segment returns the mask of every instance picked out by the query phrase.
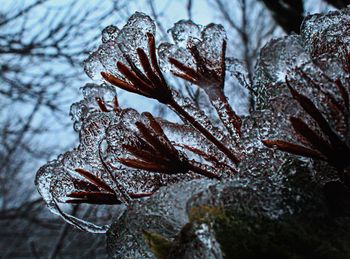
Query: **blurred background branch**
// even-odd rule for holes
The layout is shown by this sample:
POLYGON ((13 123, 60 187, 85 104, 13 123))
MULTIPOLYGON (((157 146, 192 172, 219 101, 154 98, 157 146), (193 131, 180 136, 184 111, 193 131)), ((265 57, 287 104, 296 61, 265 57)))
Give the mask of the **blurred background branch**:
POLYGON ((300 32, 300 26, 303 20, 304 16, 304 4, 302 0, 282 0, 278 1, 262 0, 268 9, 271 11, 272 15, 276 21, 283 29, 288 34, 293 32, 298 33, 300 32))

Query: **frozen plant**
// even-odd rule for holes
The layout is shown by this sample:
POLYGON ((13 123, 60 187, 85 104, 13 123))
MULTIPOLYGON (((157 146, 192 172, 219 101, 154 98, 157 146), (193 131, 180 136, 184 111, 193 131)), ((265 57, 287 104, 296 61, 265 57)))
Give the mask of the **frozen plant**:
POLYGON ((240 158, 239 140, 241 124, 241 120, 231 107, 223 91, 225 83, 226 63, 226 35, 222 26, 211 24, 202 29, 193 23, 181 21, 172 29, 174 42, 183 42, 179 45, 161 44, 158 50, 163 59, 159 62, 154 35, 155 31, 155 23, 147 14, 135 13, 121 30, 113 26, 107 27, 102 33, 102 44, 85 62, 85 70, 92 79, 105 81, 101 84, 87 84, 83 89, 84 100, 72 105, 71 112, 75 130, 80 133, 80 143, 77 148, 60 156, 41 168, 37 175, 36 183, 41 194, 52 211, 71 223, 82 229, 95 232, 104 232, 108 228, 83 221, 64 212, 59 203, 78 204, 82 203, 97 204, 121 204, 128 205, 132 200, 151 195, 162 186, 204 177, 212 179, 230 178, 235 174, 240 158), (124 109, 119 106, 115 87, 154 99, 166 105, 180 116, 184 124, 177 124, 157 118, 146 112, 141 114, 130 108, 124 109), (172 73, 202 88, 207 94, 226 129, 220 125, 215 125, 203 111, 199 110, 193 101, 172 89, 159 65, 161 63, 171 68, 172 73), (175 58, 174 53, 181 53, 175 58))
MULTIPOLYGON (((323 184, 336 182, 349 187, 349 69, 349 51, 336 35, 325 42, 319 41, 322 37, 315 34, 315 28, 321 22, 313 17, 305 21, 301 36, 295 35, 270 42, 261 52, 254 85, 247 85, 244 66, 231 57, 226 57, 227 36, 222 26, 213 24, 202 27, 190 21, 179 21, 171 30, 174 43, 161 43, 157 49, 155 39, 155 23, 150 17, 142 13, 134 13, 122 29, 110 25, 102 31, 102 45, 85 60, 85 71, 93 80, 99 80, 101 84, 88 84, 83 87, 84 100, 72 105, 71 112, 75 130, 80 134, 80 145, 45 165, 37 173, 36 183, 40 192, 50 209, 70 223, 84 230, 103 233, 108 229, 107 225, 99 226, 65 213, 66 204, 82 204, 129 205, 134 200, 152 195, 163 186, 205 178, 220 182, 236 179, 243 187, 250 185, 260 196, 285 194, 284 183, 288 173, 280 171, 295 162, 311 168, 315 173, 315 180, 323 184), (117 88, 153 99, 173 110, 183 120, 182 124, 170 122, 146 112, 140 114, 134 109, 120 107, 116 93, 117 88), (225 95, 225 86, 233 76, 254 95, 255 108, 250 115, 241 118, 231 106, 225 95), (216 123, 196 106, 194 102, 171 87, 172 77, 180 78, 205 92, 211 105, 215 108, 220 123, 216 123), (329 168, 328 175, 319 174, 325 162, 329 168), (344 48, 332 48, 333 43, 344 48), (336 37, 338 42, 331 42, 336 37)), ((272 210, 282 199, 275 198, 266 206, 260 206, 270 211, 271 218, 277 218, 286 211, 272 210)), ((334 26, 344 23, 343 18, 334 18, 334 26)), ((348 17, 347 13, 336 13, 341 17, 348 17)), ((342 31, 341 25, 333 30, 342 31)), ((329 34, 324 28, 324 36, 329 34)))

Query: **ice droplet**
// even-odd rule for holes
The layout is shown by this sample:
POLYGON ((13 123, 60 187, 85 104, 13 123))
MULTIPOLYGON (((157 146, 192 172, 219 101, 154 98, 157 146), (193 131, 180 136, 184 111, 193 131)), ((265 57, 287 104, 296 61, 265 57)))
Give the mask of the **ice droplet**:
POLYGON ((117 26, 111 25, 110 25, 106 27, 102 30, 102 37, 101 39, 103 43, 105 43, 109 41, 115 41, 120 31, 117 26))
POLYGON ((98 81, 102 81, 102 79, 101 72, 105 71, 105 69, 99 59, 98 54, 97 52, 92 52, 89 57, 83 62, 84 66, 84 70, 87 75, 93 80, 98 81))
POLYGON ((87 116, 89 112, 89 108, 85 101, 84 100, 72 104, 70 108, 70 113, 69 113, 73 122, 74 131, 79 132, 82 122, 87 116))
POLYGON ((70 115, 74 124, 73 124, 75 131, 79 132, 82 124, 91 113, 101 110, 98 105, 97 100, 99 97, 104 103, 107 109, 113 110, 114 106, 114 101, 116 97, 116 91, 114 87, 106 84, 102 84, 100 85, 88 83, 80 89, 83 93, 84 99, 78 102, 72 104, 70 110, 70 115))
POLYGON ((172 33, 172 37, 176 45, 182 48, 186 48, 187 46, 188 41, 192 39, 199 39, 201 36, 201 27, 190 20, 181 20, 174 24, 174 26, 168 30, 172 33))

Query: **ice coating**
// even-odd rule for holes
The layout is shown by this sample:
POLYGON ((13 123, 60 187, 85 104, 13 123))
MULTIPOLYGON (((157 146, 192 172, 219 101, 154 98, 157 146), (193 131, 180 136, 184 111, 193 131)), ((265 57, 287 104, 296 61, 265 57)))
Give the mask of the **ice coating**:
POLYGON ((248 76, 249 73, 246 66, 243 62, 239 60, 234 58, 229 57, 225 59, 226 71, 226 72, 230 73, 230 75, 235 77, 239 82, 240 85, 243 86, 248 89, 250 88, 249 75, 248 76))
MULTIPOLYGON (((121 163, 121 159, 133 159, 135 155, 129 152, 125 145, 142 146, 140 131, 136 124, 141 122, 145 124, 149 123, 144 114, 140 114, 132 109, 123 109, 116 106, 115 90, 112 86, 104 84, 100 85, 88 84, 82 88, 84 100, 72 105, 71 112, 75 130, 79 132, 80 138, 80 145, 72 151, 65 153, 53 162, 57 167, 47 169, 45 165, 38 176, 37 181, 40 191, 44 193, 48 187, 50 195, 46 196, 46 202, 56 204, 50 208, 67 218, 57 203, 68 202, 71 194, 81 191, 91 191, 106 194, 103 186, 95 186, 93 182, 86 181, 82 175, 82 169, 85 176, 91 174, 110 186, 113 190, 114 203, 130 203, 130 196, 151 194, 163 186, 170 185, 180 182, 193 180, 202 177, 189 173, 170 172, 163 174, 128 167, 121 163), (40 184, 48 178, 54 179, 47 184, 40 184)), ((147 16, 141 13, 135 13, 120 31, 116 27, 110 26, 105 29, 102 34, 102 45, 89 57, 85 63, 86 72, 93 78, 100 77, 100 72, 104 71, 123 78, 114 65, 119 61, 129 65, 125 58, 125 52, 133 63, 138 66, 138 57, 134 55, 137 48, 146 48, 146 33, 155 33, 154 22, 147 16)), ((225 178, 230 178, 235 170, 231 161, 219 151, 217 147, 205 138, 203 134, 189 124, 181 125, 159 120, 161 126, 174 147, 179 151, 180 156, 189 161, 191 165, 204 171, 209 171, 225 178)), ((191 22, 182 21, 176 24, 172 31, 175 43, 186 42, 186 46, 194 44, 203 55, 202 59, 210 70, 222 69, 216 59, 221 58, 223 42, 227 39, 222 26, 211 24, 203 29, 191 22), (210 37, 215 37, 216 44, 210 41, 210 37)), ((224 143, 234 153, 236 148, 233 141, 223 129, 223 125, 214 125, 211 120, 188 98, 184 98, 174 91, 173 98, 183 110, 220 142, 224 143)), ((189 54, 188 50, 174 45, 168 45, 172 48, 190 57, 194 66, 193 56, 189 54)), ((183 118, 186 124, 187 119, 183 118)), ((98 232, 106 227, 102 227, 98 232)))
POLYGON ((222 54, 222 46, 224 41, 227 41, 226 31, 222 25, 214 24, 213 23, 206 26, 202 32, 201 37, 202 41, 198 45, 199 52, 211 69, 215 70, 219 70, 221 68, 221 64, 218 62, 222 54))
MULTIPOLYGON (((347 154, 349 147, 349 116, 347 115, 349 107, 348 103, 349 87, 349 51, 347 47, 349 39, 349 8, 339 11, 335 11, 325 15, 316 14, 308 16, 303 23, 300 36, 294 35, 272 41, 264 47, 261 52, 257 67, 256 80, 256 107, 264 114, 266 109, 272 112, 271 116, 275 116, 274 120, 281 122, 272 127, 276 133, 270 135, 270 139, 287 140, 291 143, 319 151, 333 163, 343 164, 346 159, 331 158, 333 155, 322 150, 321 146, 334 146, 333 154, 340 149, 345 149, 338 153, 337 157, 342 157, 342 154, 347 154), (318 141, 311 140, 314 136, 318 141), (310 133, 305 133, 308 129, 310 133)), ((339 179, 336 175, 332 175, 333 169, 321 170, 322 165, 326 167, 325 163, 315 160, 312 167, 317 181, 324 183, 331 180, 339 179)), ((268 123, 272 120, 267 119, 265 125, 271 127, 268 123)))
MULTIPOLYGON (((166 134, 178 147, 182 148, 181 150, 185 151, 189 157, 194 158, 199 158, 196 154, 185 148, 190 146, 205 153, 209 155, 216 156, 218 155, 218 151, 216 147, 209 141, 200 133, 198 131, 194 130, 192 126, 188 125, 183 125, 179 126, 179 125, 162 120, 161 123, 162 127, 166 134)), ((224 162, 229 163, 228 160, 224 162)))
POLYGON ((142 202, 137 202, 131 205, 131 209, 120 217, 113 225, 107 235, 108 250, 112 258, 154 258, 154 256, 141 237, 143 229, 157 233, 161 233, 166 237, 173 237, 188 220, 186 209, 186 204, 192 195, 204 190, 215 182, 203 179, 189 182, 175 184, 167 188, 163 188, 156 194, 149 199, 142 202), (143 215, 141 221, 139 215, 143 215))
POLYGON ((73 124, 75 131, 79 132, 82 124, 84 121, 91 113, 100 109, 98 104, 97 99, 101 99, 106 107, 107 108, 112 110, 115 104, 116 96, 116 92, 115 88, 109 85, 105 84, 100 85, 88 83, 80 89, 83 93, 84 99, 78 102, 71 105, 70 114, 73 124))
MULTIPOLYGON (((201 32, 200 38, 196 38, 192 37, 194 25, 190 22, 180 21, 173 26, 172 30, 175 45, 165 43, 160 46, 160 56, 161 60, 168 59, 168 62, 171 64, 170 69, 173 74, 202 89, 208 97, 212 105, 216 110, 219 117, 229 134, 233 139, 237 139, 239 134, 239 120, 236 115, 235 111, 231 108, 223 91, 226 81, 225 72, 226 68, 225 64, 226 46, 227 39, 225 29, 220 25, 214 24, 210 24, 203 28, 201 32), (181 55, 184 49, 183 44, 186 40, 186 48, 185 55, 181 55), (190 55, 195 62, 188 62, 189 58, 183 58, 190 55), (183 33, 185 29, 187 34, 183 33)), ((199 28, 195 26, 197 33, 199 28)), ((218 130, 214 130, 214 136, 218 130)), ((240 74, 237 70, 236 75, 240 74)), ((227 77, 232 77, 232 74, 227 77)))
MULTIPOLYGON (((289 85, 305 96, 312 100, 316 108, 320 110, 327 120, 336 131, 341 131, 345 126, 337 112, 332 111, 335 103, 342 103, 342 98, 339 94, 339 90, 334 80, 340 77, 343 81, 347 81, 342 63, 334 57, 322 55, 312 58, 306 48, 302 47, 307 43, 302 42, 300 38, 295 36, 289 36, 289 37, 271 41, 268 45, 263 48, 257 70, 256 104, 258 109, 268 108, 276 114, 285 114, 285 119, 282 118, 278 121, 289 121, 289 116, 303 117, 314 130, 319 131, 316 124, 290 96, 290 92, 287 87, 286 80, 288 80, 289 85), (291 58, 291 53, 297 58, 291 58)), ((281 132, 288 132, 288 126, 283 126, 281 132)))
MULTIPOLYGON (((195 105, 191 99, 184 97, 179 93, 175 91, 173 91, 173 95, 175 100, 181 105, 181 107, 207 130, 217 139, 220 141, 226 142, 227 143, 227 147, 232 150, 235 150, 235 144, 234 142, 229 136, 222 127, 222 125, 214 125, 213 123, 207 115, 195 105)), ((182 118, 185 122, 186 122, 186 118, 182 118)), ((225 157, 219 156, 223 159, 225 159, 225 157)), ((216 156, 217 156, 221 153, 217 153, 216 156)), ((203 151, 207 152, 209 151, 205 150, 203 151)))
POLYGON ((102 76, 99 74, 105 70, 103 65, 100 61, 99 59, 98 52, 94 52, 90 54, 90 56, 85 60, 84 61, 84 70, 87 75, 92 79, 96 81, 101 80, 102 76))
POLYGON ((226 72, 224 92, 227 97, 229 103, 235 110, 238 115, 249 115, 249 109, 251 105, 251 100, 250 93, 253 89, 252 90, 249 74, 245 64, 241 61, 237 59, 233 58, 226 58, 225 62, 226 66, 226 72))
MULTIPOLYGON (((161 186, 170 185, 180 182, 193 180, 202 177, 191 173, 170 172, 166 174, 131 168, 120 163, 120 158, 134 158, 132 154, 125 149, 124 144, 140 146, 139 129, 135 126, 137 122, 149 123, 145 114, 141 114, 133 109, 123 109, 115 106, 116 93, 114 87, 104 84, 100 85, 88 84, 81 88, 84 99, 72 105, 71 112, 75 130, 79 132, 80 140, 79 146, 63 154, 40 169, 36 178, 36 185, 51 211, 63 217, 66 221, 84 230, 96 233, 106 232, 107 227, 98 225, 79 219, 68 214, 66 206, 62 209, 60 204, 69 202, 75 193, 84 192, 100 193, 105 195, 106 191, 103 186, 96 185, 96 181, 89 175, 87 179, 86 174, 91 174, 102 181, 113 189, 113 193, 107 195, 114 196, 112 202, 117 204, 130 202, 130 195, 149 195, 158 190, 161 186)), ((192 164, 207 170, 211 170, 222 175, 228 168, 214 168, 211 164, 217 165, 215 161, 205 161, 197 152, 202 152, 214 155, 219 151, 199 133, 191 127, 165 121, 159 120, 160 125, 164 128, 166 135, 178 150, 187 154, 192 164)))
POLYGON ((141 12, 137 12, 131 16, 125 26, 121 30, 118 36, 117 41, 120 46, 121 50, 129 55, 133 62, 135 62, 137 65, 139 61, 136 51, 137 48, 141 48, 147 51, 147 38, 146 34, 149 33, 155 35, 156 29, 155 23, 149 16, 141 12))
POLYGON ((302 25, 301 32, 301 36, 305 42, 306 49, 309 51, 312 56, 320 56, 323 54, 331 54, 341 58, 344 53, 344 50, 347 50, 350 39, 347 29, 350 25, 349 11, 350 13, 349 7, 338 11, 331 12, 326 15, 322 15, 318 14, 314 15, 310 15, 306 17, 302 25))
POLYGON ((105 84, 98 85, 94 84, 86 84, 85 86, 81 88, 84 99, 86 100, 88 104, 92 106, 95 105, 96 107, 96 99, 99 98, 103 99, 104 103, 105 104, 107 109, 113 109, 114 105, 114 101, 116 97, 116 89, 112 86, 105 84))
POLYGON ((296 67, 310 61, 310 57, 306 52, 303 46, 300 36, 294 35, 271 40, 270 43, 261 49, 260 56, 256 69, 256 77, 254 87, 257 108, 264 107, 265 103, 268 99, 269 96, 275 94, 280 89, 279 85, 284 83, 287 75, 296 67))
POLYGON ((195 68, 195 60, 185 48, 179 47, 176 45, 171 43, 165 42, 166 43, 161 43, 158 48, 158 50, 159 60, 162 71, 166 72, 175 71, 176 71, 176 68, 168 62, 169 58, 175 58, 188 66, 192 68, 195 68))
MULTIPOLYGON (((117 172, 117 178, 120 179, 125 188, 134 193, 151 193, 157 190, 161 186, 192 178, 190 175, 177 174, 171 175, 177 172, 169 172, 169 174, 164 174, 154 173, 142 170, 129 168, 119 162, 119 158, 132 158, 133 156, 122 145, 139 145, 140 141, 137 136, 139 132, 135 126, 136 121, 141 121, 145 119, 143 116, 132 109, 124 109, 119 115, 119 122, 108 128, 106 132, 106 147, 103 153, 106 163, 108 163, 113 171, 117 172)), ((172 139, 171 135, 167 136, 172 139)))
MULTIPOLYGON (((349 146, 347 131, 340 131, 350 125, 339 116, 342 112, 334 113, 331 106, 337 103, 344 107, 345 101, 341 99, 336 84, 336 75, 345 80, 344 65, 332 57, 311 57, 301 37, 293 35, 282 39, 271 41, 263 50, 257 73, 257 80, 258 84, 255 89, 259 98, 257 105, 258 109, 243 119, 242 136, 240 143, 242 147, 242 154, 237 174, 227 182, 223 181, 198 193, 189 188, 184 188, 184 195, 193 196, 186 204, 187 210, 202 205, 207 206, 212 204, 216 208, 223 206, 237 213, 243 212, 245 216, 263 215, 271 219, 279 219, 286 215, 292 215, 300 210, 300 201, 306 199, 311 192, 301 192, 293 187, 290 183, 295 175, 310 176, 313 180, 312 187, 318 188, 317 183, 325 183, 328 179, 322 173, 329 173, 329 167, 321 168, 320 163, 304 157, 282 153, 275 148, 268 149, 263 145, 262 140, 269 139, 281 139, 285 141, 310 147, 307 139, 297 135, 291 124, 291 117, 301 118, 311 128, 317 133, 323 135, 316 123, 296 99, 297 95, 287 88, 290 87, 310 100, 331 125, 332 129, 341 135, 342 139, 349 146)), ((130 210, 121 221, 117 221, 112 229, 109 243, 113 256, 124 256, 137 255, 153 258, 149 250, 142 242, 137 242, 129 232, 138 233, 140 217, 137 215, 146 213, 140 213, 130 210), (116 250, 116 241, 122 249, 116 250), (130 228, 123 226, 126 222, 130 228)), ((148 217, 146 227, 163 234, 169 238, 174 237, 165 230, 158 227, 159 225, 172 231, 172 227, 178 227, 168 215, 175 211, 171 209, 152 217, 148 217)), ((213 243, 209 231, 211 225, 198 225, 192 240, 203 240, 204 248, 196 246, 199 250, 193 253, 201 254, 210 249, 213 243)), ((175 97, 182 107, 211 131, 217 134, 216 129, 209 124, 201 112, 195 109, 189 103, 175 97)), ((139 205, 145 212, 150 207, 162 204, 163 200, 159 201, 150 199, 147 204, 139 205)), ((166 187, 158 194, 172 192, 171 188, 166 187)), ((194 182, 184 183, 189 185, 194 182)), ((220 139, 220 135, 215 136, 220 139)))
POLYGON ((60 166, 58 161, 54 161, 49 164, 40 168, 37 174, 36 179, 36 185, 39 191, 46 203, 51 212, 60 216, 69 223, 83 230, 95 233, 103 233, 107 231, 107 226, 99 226, 94 224, 77 218, 68 214, 61 209, 58 204, 58 199, 63 198, 62 192, 66 192, 74 188, 66 175, 60 166), (56 188, 52 189, 54 185, 56 188))
POLYGON ((147 50, 147 39, 146 34, 148 33, 155 34, 155 22, 147 15, 141 12, 137 12, 131 16, 124 27, 120 30, 114 25, 107 26, 102 32, 102 43, 96 51, 92 52, 88 58, 84 62, 84 70, 91 79, 102 81, 101 72, 108 72, 115 75, 122 76, 117 69, 117 61, 121 62, 125 64, 128 64, 124 56, 127 56, 134 62, 139 65, 138 57, 136 51, 137 48, 142 48, 147 50))
MULTIPOLYGON (((348 10, 333 13, 327 18, 320 16, 308 17, 303 26, 301 36, 294 35, 270 41, 262 50, 256 69, 253 86, 243 63, 232 58, 226 58, 225 91, 229 90, 230 84, 239 84, 255 93, 256 108, 242 118, 241 136, 233 140, 226 130, 235 131, 226 112, 220 113, 230 108, 230 103, 213 102, 223 123, 202 111, 194 101, 174 91, 167 105, 177 112, 183 120, 183 125, 156 118, 151 121, 149 113, 140 113, 131 108, 121 108, 115 101, 114 85, 86 85, 83 89, 84 100, 72 105, 71 112, 75 130, 80 133, 80 144, 74 149, 62 155, 39 170, 36 181, 39 191, 52 211, 60 215, 70 223, 85 230, 100 233, 106 231, 108 222, 98 225, 70 216, 63 204, 71 200, 77 192, 97 193, 109 197, 105 202, 113 203, 113 207, 127 205, 127 209, 115 222, 109 232, 108 245, 112 257, 133 257, 154 258, 142 237, 142 229, 158 232, 172 240, 188 221, 188 213, 193 208, 210 205, 253 217, 259 214, 273 220, 291 216, 301 210, 300 203, 313 192, 294 189, 291 183, 294 176, 301 174, 310 178, 313 189, 318 189, 330 181, 341 181, 332 166, 323 161, 281 151, 276 144, 267 147, 265 140, 273 141, 280 140, 312 150, 318 145, 308 139, 311 134, 299 134, 304 127, 292 123, 292 118, 301 120, 321 139, 331 142, 320 125, 305 108, 308 99, 308 108, 317 109, 341 143, 349 146, 349 117, 346 112, 349 89, 347 50, 336 38, 348 38, 348 10), (153 167, 152 158, 161 150, 166 158, 171 149, 175 149, 179 164, 186 160, 194 168, 220 175, 220 180, 209 180, 191 170, 186 171, 183 167, 172 167, 166 172, 147 170, 143 166, 153 167), (238 162, 234 163, 218 146, 203 133, 203 128, 237 157, 238 162), (340 45, 338 49, 322 45, 318 31, 323 32, 322 36, 328 36, 328 27, 339 31, 330 37, 329 42, 340 45), (202 127, 196 127, 189 117, 202 127), (302 107, 300 95, 305 97, 302 107), (318 28, 319 18, 323 25, 318 28), (139 198, 152 195, 148 198, 139 198)), ((222 65, 220 60, 226 35, 222 26, 213 24, 203 27, 198 26, 190 21, 179 21, 171 31, 175 43, 162 43, 158 48, 160 68, 166 71, 175 69, 169 63, 169 57, 173 57, 195 70, 198 65, 189 50, 197 49, 205 65, 220 76, 222 65)), ((103 33, 102 44, 85 63, 86 72, 93 78, 97 78, 102 70, 124 80, 114 64, 119 61, 129 66, 121 47, 136 66, 141 66, 135 52, 137 48, 142 48, 148 56, 146 33, 155 33, 154 21, 142 13, 135 13, 120 31, 115 27, 107 27, 103 33)), ((194 235, 204 253, 213 249, 220 253, 209 224, 195 225, 194 235)), ((158 88, 150 82, 145 88, 151 86, 150 96, 158 88)), ((146 85, 131 83, 139 88, 146 85)), ((168 87, 169 81, 162 86, 168 87)))
POLYGON ((178 60, 189 67, 196 68, 196 63, 188 48, 194 47, 198 49, 200 56, 210 69, 217 70, 221 68, 220 59, 223 41, 228 40, 223 26, 215 24, 210 24, 204 27, 196 24, 189 20, 182 20, 174 24, 174 25, 170 30, 174 43, 175 44, 167 43, 161 43, 158 50, 162 66, 165 71, 173 70, 177 70, 174 66, 169 64, 168 60, 170 57, 178 60))

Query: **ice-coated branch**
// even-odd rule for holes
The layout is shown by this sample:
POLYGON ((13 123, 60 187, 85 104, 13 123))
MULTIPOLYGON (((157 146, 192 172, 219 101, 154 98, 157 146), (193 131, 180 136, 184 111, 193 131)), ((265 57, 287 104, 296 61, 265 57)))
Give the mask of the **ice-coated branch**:
POLYGON ((169 62, 176 67, 179 72, 172 70, 172 74, 202 88, 208 96, 212 104, 215 108, 221 120, 231 135, 237 139, 239 138, 242 121, 229 104, 224 92, 226 65, 225 66, 226 45, 227 43, 225 39, 222 42, 220 60, 216 62, 220 65, 215 68, 217 69, 212 69, 208 59, 202 57, 196 45, 189 44, 188 48, 196 63, 196 69, 191 68, 174 58, 170 57, 169 62))
MULTIPOLYGON (((124 80, 106 72, 101 72, 102 77, 108 82, 124 90, 142 95, 146 97, 158 100, 158 101, 171 107, 183 119, 189 123, 198 130, 213 143, 230 159, 235 163, 239 163, 239 158, 209 131, 204 127, 175 101, 172 92, 164 78, 159 66, 157 59, 154 37, 151 33, 147 33, 149 55, 149 59, 143 49, 139 48, 137 50, 138 57, 143 69, 142 73, 125 53, 125 59, 128 61, 130 68, 120 62, 117 62, 117 67, 119 71, 125 78, 124 80)), ((220 84, 218 87, 222 88, 223 84, 223 80, 222 76, 212 74, 216 81, 220 80, 220 84)), ((239 126, 238 118, 234 117, 233 121, 239 126)), ((232 116, 236 115, 232 110, 228 114, 232 116)), ((221 98, 225 98, 221 89, 220 91, 221 98)), ((226 109, 225 110, 229 109, 227 105, 225 105, 226 109)))
POLYGON ((124 148, 136 158, 120 158, 119 160, 121 163, 130 167, 144 170, 158 172, 167 174, 186 173, 190 170, 201 175, 211 178, 215 178, 219 179, 219 176, 214 173, 203 168, 193 163, 183 154, 176 149, 167 137, 159 124, 150 113, 144 113, 148 120, 148 126, 141 122, 136 122, 136 127, 138 128, 139 132, 138 138, 141 144, 137 146, 133 145, 123 145, 124 148))
POLYGON ((120 72, 127 80, 123 80, 118 78, 117 77, 105 72, 101 72, 101 74, 106 81, 124 90, 142 95, 146 97, 152 98, 157 100, 162 103, 167 104, 171 101, 172 97, 171 91, 168 86, 160 70, 157 59, 156 54, 154 36, 147 32, 149 54, 150 56, 150 61, 143 49, 139 48, 137 50, 138 57, 140 61, 145 74, 137 68, 137 67, 129 57, 126 53, 124 55, 130 66, 131 70, 124 64, 120 62, 117 62, 117 67, 120 72))
MULTIPOLYGON (((343 170, 350 166, 350 148, 340 133, 335 131, 325 117, 322 111, 312 102, 310 98, 300 93, 292 87, 290 80, 286 76, 286 84, 292 96, 302 108, 314 121, 318 127, 318 129, 313 128, 301 118, 291 116, 290 119, 291 124, 296 134, 302 137, 310 147, 307 147, 297 144, 290 143, 282 140, 263 140, 263 143, 268 147, 278 149, 289 153, 321 160, 325 160, 338 170, 340 178, 343 179, 343 170)), ((337 94, 342 97, 343 103, 338 102, 335 97, 326 92, 311 78, 304 72, 298 69, 297 71, 301 78, 310 83, 311 87, 314 87, 325 95, 327 101, 326 105, 330 105, 331 109, 335 112, 342 115, 343 120, 342 123, 346 125, 347 131, 349 127, 347 100, 349 99, 349 95, 339 79, 333 80, 324 75, 325 78, 332 84, 334 88, 338 90, 337 94)))

